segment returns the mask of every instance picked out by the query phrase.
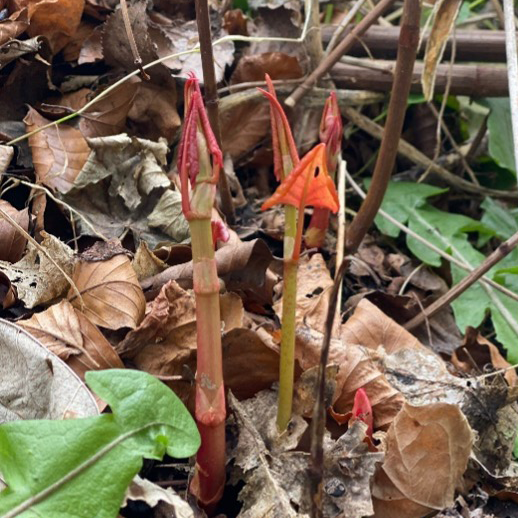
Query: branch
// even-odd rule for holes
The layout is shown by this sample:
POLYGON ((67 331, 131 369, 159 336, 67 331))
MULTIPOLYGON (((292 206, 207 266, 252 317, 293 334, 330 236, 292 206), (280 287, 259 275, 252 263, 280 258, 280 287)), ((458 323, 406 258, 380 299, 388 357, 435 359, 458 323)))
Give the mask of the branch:
POLYGON ((405 325, 405 329, 410 330, 418 326, 427 319, 431 317, 462 294, 496 264, 509 254, 518 244, 518 231, 513 236, 503 243, 482 262, 482 263, 460 282, 451 288, 450 290, 429 306, 421 313, 412 319, 405 325))
MULTIPOLYGON (((405 0, 400 32, 400 39, 396 69, 396 74, 389 106, 387 123, 376 165, 373 179, 369 193, 351 227, 353 234, 346 237, 346 249, 350 255, 356 249, 374 218, 383 198, 397 154, 397 146, 401 133, 419 38, 420 7, 419 0, 405 0)), ((325 371, 328 360, 331 336, 342 278, 349 262, 345 259, 338 269, 331 294, 326 320, 317 380, 317 393, 311 426, 311 461, 309 472, 312 518, 322 518, 323 443, 326 409, 324 400, 325 386, 325 371)), ((383 4, 383 0, 376 8, 383 4)))
MULTIPOLYGON (((208 0, 195 0, 196 16, 200 47, 200 51, 202 64, 205 102, 210 124, 220 148, 222 147, 218 108, 218 94, 214 66, 214 62, 210 22, 208 4, 208 0)), ((221 199, 221 209, 226 218, 227 222, 231 225, 235 223, 235 216, 232 198, 225 170, 222 167, 219 177, 219 181, 218 185, 221 199)))
POLYGON ((344 54, 350 49, 358 37, 365 33, 370 26, 380 17, 383 12, 393 4, 395 0, 381 0, 371 12, 360 22, 351 31, 330 53, 322 62, 294 92, 286 99, 285 104, 288 106, 293 107, 322 76, 328 72, 331 68, 340 58, 344 54))

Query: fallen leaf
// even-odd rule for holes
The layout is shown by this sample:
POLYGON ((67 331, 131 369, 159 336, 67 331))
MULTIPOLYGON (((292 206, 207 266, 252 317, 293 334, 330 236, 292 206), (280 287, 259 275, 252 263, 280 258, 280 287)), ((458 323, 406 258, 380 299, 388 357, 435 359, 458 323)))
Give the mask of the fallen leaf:
POLYGON ((247 82, 263 81, 266 73, 270 76, 272 80, 281 79, 296 79, 304 76, 297 57, 291 56, 281 52, 264 52, 266 53, 249 55, 243 57, 239 60, 238 64, 231 77, 231 84, 235 84, 247 82))
POLYGON ((18 301, 17 293, 15 288, 7 276, 4 272, 0 270, 0 304, 4 310, 9 308, 16 304, 18 301))
POLYGON ((189 225, 183 214, 181 196, 179 191, 166 190, 158 202, 153 211, 148 217, 149 226, 153 228, 157 228, 177 242, 184 240, 189 234, 189 225))
POLYGON ((0 320, 0 423, 22 419, 63 419, 67 417, 85 417, 98 415, 97 405, 90 392, 74 373, 56 356, 50 352, 35 339, 20 327, 4 320, 0 320))
POLYGON ((171 145, 181 124, 180 118, 176 109, 177 103, 176 86, 165 87, 147 82, 138 84, 138 89, 128 114, 131 125, 137 130, 140 135, 145 135, 147 139, 157 140, 162 136, 171 145))
MULTIPOLYGON (((38 305, 47 303, 65 294, 69 287, 69 283, 56 266, 49 260, 47 256, 30 243, 27 244, 27 252, 21 260, 13 264, 0 261, 0 267, 17 289, 19 299, 23 302, 26 308, 31 309, 38 305)), ((70 247, 51 234, 41 231, 42 241, 40 245, 61 269, 70 276, 74 266, 74 252, 70 247)))
POLYGON ((54 54, 58 52, 71 40, 79 25, 85 4, 85 0, 32 0, 28 6, 29 10, 28 15, 30 22, 26 32, 32 37, 43 35, 49 40, 54 54))
POLYGON ((145 306, 145 299, 130 261, 126 255, 118 254, 108 260, 89 262, 82 259, 77 262, 72 278, 80 293, 84 304, 84 310, 81 306, 81 302, 72 289, 68 292, 68 298, 74 307, 82 311, 91 322, 102 327, 110 329, 119 329, 123 327, 136 328, 144 316, 145 306))
POLYGON ((231 35, 239 35, 248 36, 247 21, 247 17, 243 13, 242 9, 230 9, 224 13, 224 17, 223 26, 226 32, 231 35))
POLYGON ((90 36, 85 39, 81 48, 77 61, 78 61, 78 65, 90 63, 95 63, 103 59, 102 40, 102 32, 103 26, 101 25, 95 28, 90 35, 90 36))
POLYGON ((12 146, 0 145, 0 176, 6 171, 10 164, 14 155, 14 149, 12 146))
MULTIPOLYGON (((0 212, 0 260, 14 263, 18 261, 22 258, 26 245, 27 241, 26 237, 13 227, 10 222, 3 218, 0 212)), ((20 211, 16 210, 8 201, 0 200, 0 209, 13 219, 17 224, 27 232, 29 224, 29 216, 27 207, 20 211)))
POLYGON ((473 434, 463 414, 457 406, 444 403, 438 403, 417 407, 405 404, 389 429, 386 438, 386 453, 384 463, 376 475, 373 488, 375 514, 385 518, 420 517, 434 510, 441 510, 453 504, 455 490, 460 484, 468 462, 473 442, 473 434))
POLYGON ((23 56, 27 59, 38 59, 47 62, 51 61, 51 53, 47 39, 43 37, 38 36, 24 41, 14 39, 7 42, 0 46, 0 68, 4 67, 11 62, 23 56), (36 56, 28 56, 33 54, 36 56))
POLYGON ((27 28, 29 24, 28 15, 28 7, 20 5, 11 12, 8 18, 0 22, 0 46, 15 38, 24 32, 27 28))
MULTIPOLYGON (((453 365, 461 371, 468 374, 480 372, 487 372, 486 367, 489 366, 496 370, 507 369, 512 365, 505 360, 495 345, 485 338, 474 328, 468 327, 465 335, 464 344, 454 351, 451 360, 453 365)), ((508 369, 503 375, 510 387, 517 385, 518 377, 514 369, 508 369)))
POLYGON ((82 19, 72 36, 70 40, 63 49, 62 52, 64 60, 68 62, 77 61, 80 55, 80 53, 85 41, 90 37, 97 26, 95 23, 82 19))
POLYGON ((424 59, 424 65, 421 79, 424 95, 427 101, 431 100, 433 96, 437 67, 441 59, 449 37, 453 29, 460 8, 462 4, 462 0, 440 0, 434 4, 434 19, 431 31, 427 41, 424 59))
MULTIPOLYGON (((64 193, 68 192, 73 186, 74 181, 83 167, 90 153, 90 149, 85 139, 80 131, 66 124, 62 124, 45 129, 36 134, 29 137, 29 145, 31 149, 34 166, 38 182, 64 193)), ((41 116, 37 111, 30 107, 24 121, 27 132, 33 131, 51 122, 41 116)))
POLYGON ((83 380, 86 372, 90 370, 98 370, 112 368, 124 368, 124 365, 111 345, 95 325, 90 322, 81 312, 76 309, 65 299, 40 313, 34 314, 30 319, 18 321, 18 324, 63 361, 83 380))
POLYGON ((167 264, 150 250, 146 242, 141 242, 133 258, 132 265, 137 275, 138 280, 140 281, 157 274, 161 272, 167 268, 167 264))

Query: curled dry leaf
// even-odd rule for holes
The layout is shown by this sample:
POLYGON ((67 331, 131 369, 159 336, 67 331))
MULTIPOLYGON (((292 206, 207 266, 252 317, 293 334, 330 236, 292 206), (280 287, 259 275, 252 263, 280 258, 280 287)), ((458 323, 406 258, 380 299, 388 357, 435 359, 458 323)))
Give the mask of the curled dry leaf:
POLYGON ((33 336, 41 343, 61 359, 83 380, 86 372, 90 370, 98 370, 112 368, 124 368, 124 365, 111 345, 95 325, 90 322, 83 314, 76 309, 65 299, 40 313, 34 314, 30 319, 19 321, 18 324, 33 336))
POLYGON ((434 22, 426 46, 424 61, 424 66, 421 79, 425 98, 430 101, 433 96, 436 73, 438 64, 441 60, 447 41, 454 26, 462 1, 460 0, 441 0, 435 3, 434 10, 434 22))
POLYGON ((0 145, 0 176, 6 171, 9 166, 14 155, 14 147, 12 146, 0 145))
MULTIPOLYGON (((23 255, 27 241, 26 237, 13 227, 10 222, 3 218, 0 211, 0 260, 14 263, 20 260, 23 255)), ((14 220, 21 227, 27 232, 29 224, 29 218, 28 209, 24 209, 19 211, 6 201, 0 199, 0 210, 4 212, 14 220)))
POLYGON ((473 435, 465 417, 457 406, 444 403, 438 403, 417 407, 405 404, 389 429, 386 439, 386 454, 384 463, 376 475, 373 490, 375 514, 387 518, 418 518, 436 510, 441 510, 453 504, 455 490, 460 484, 468 462, 473 442, 473 435))
POLYGON ((54 54, 58 52, 71 40, 79 25, 85 4, 85 0, 34 0, 29 3, 29 17, 30 23, 27 29, 27 33, 32 37, 43 35, 49 40, 54 54))
MULTIPOLYGON (((83 167, 90 153, 88 145, 81 132, 65 123, 42 130, 29 138, 29 145, 32 151, 33 162, 38 182, 64 193, 68 192, 73 186, 74 181, 83 167)), ((24 121, 28 133, 51 122, 30 107, 24 121)))
POLYGON ((0 22, 0 46, 15 38, 24 32, 28 26, 29 22, 28 15, 28 6, 21 4, 13 8, 8 18, 0 22))
MULTIPOLYGON (((453 365, 463 372, 469 374, 475 370, 478 372, 485 372, 488 365, 493 367, 496 370, 507 369, 512 366, 503 357, 500 353, 497 347, 484 337, 474 328, 468 327, 466 333, 463 345, 454 352, 451 359, 453 365)), ((510 387, 517 385, 518 377, 514 369, 508 369, 503 375, 510 387)))
MULTIPOLYGON (((69 287, 69 283, 60 271, 48 257, 29 242, 27 246, 28 251, 22 259, 14 264, 0 261, 0 267, 16 288, 20 299, 28 309, 49 302, 56 298, 65 294, 69 287)), ((41 231, 42 241, 40 245, 61 269, 70 276, 74 266, 74 252, 70 247, 54 236, 41 231)))
POLYGON ((18 300, 17 293, 15 288, 7 276, 4 272, 0 270, 0 305, 4 310, 9 308, 16 304, 18 300))
POLYGON ((263 81, 266 73, 270 76, 272 80, 279 79, 295 79, 303 76, 303 72, 297 57, 291 56, 282 52, 266 52, 261 54, 248 55, 240 59, 238 64, 231 78, 231 84, 235 84, 247 82, 263 81))
POLYGON ((78 261, 72 277, 83 299, 84 308, 81 307, 81 302, 72 289, 68 294, 68 298, 73 306, 84 312, 85 316, 94 324, 110 329, 118 329, 125 327, 135 329, 144 316, 145 306, 145 299, 130 261, 128 257, 120 254, 104 261, 88 262, 84 260, 78 261))

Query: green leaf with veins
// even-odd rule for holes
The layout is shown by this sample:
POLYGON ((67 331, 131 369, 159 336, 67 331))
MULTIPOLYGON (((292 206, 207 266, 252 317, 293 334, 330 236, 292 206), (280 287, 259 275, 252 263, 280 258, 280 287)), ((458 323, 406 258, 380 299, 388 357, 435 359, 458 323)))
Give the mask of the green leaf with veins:
MULTIPOLYGON (((411 230, 444 251, 452 255, 472 268, 476 268, 486 257, 469 242, 468 233, 475 232, 487 238, 497 235, 503 239, 509 237, 502 235, 502 230, 495 227, 499 218, 496 211, 489 214, 480 222, 463 215, 444 212, 428 204, 426 199, 445 191, 428 185, 402 182, 391 182, 388 189, 381 208, 402 223, 407 224, 411 230)), ((486 285, 475 283, 452 303, 457 325, 463 333, 467 326, 477 327, 481 324, 488 311, 490 311, 498 340, 506 347, 510 361, 518 360, 518 302, 486 285)), ((409 248, 415 256, 427 264, 439 267, 442 257, 408 234, 406 240, 409 248)), ((401 232, 394 225, 388 224, 379 214, 375 220, 379 230, 392 237, 397 237, 401 232)), ((455 285, 467 275, 466 271, 452 264, 452 276, 455 285)), ((503 262, 490 270, 486 275, 502 285, 502 276, 497 269, 502 267, 503 262)), ((510 282, 506 278, 505 286, 516 292, 518 283, 510 282)), ((487 205, 494 208, 489 201, 487 205)))
POLYGON ((177 459, 195 454, 201 442, 194 420, 177 396, 164 384, 149 374, 135 370, 114 369, 86 373, 86 381, 92 390, 110 405, 113 413, 91 418, 58 421, 42 420, 9 422, 0 426, 0 465, 3 477, 9 487, 0 493, 0 515, 4 518, 17 516, 55 518, 113 518, 117 516, 127 487, 142 466, 144 458, 161 459, 165 453, 177 459))

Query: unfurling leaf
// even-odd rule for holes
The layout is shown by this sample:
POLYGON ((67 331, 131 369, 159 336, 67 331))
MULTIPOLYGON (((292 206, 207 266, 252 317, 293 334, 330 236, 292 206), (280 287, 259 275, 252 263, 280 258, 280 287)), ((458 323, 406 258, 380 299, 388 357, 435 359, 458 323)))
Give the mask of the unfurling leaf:
POLYGON ((90 418, 58 421, 18 421, 0 425, 0 464, 8 488, 0 493, 0 516, 32 515, 57 518, 98 516, 104 518, 117 516, 126 489, 143 464, 142 458, 161 459, 164 454, 179 458, 194 455, 200 444, 200 437, 193 419, 174 393, 159 381, 147 373, 128 370, 107 370, 86 373, 87 383, 98 396, 109 403, 113 413, 90 418))

